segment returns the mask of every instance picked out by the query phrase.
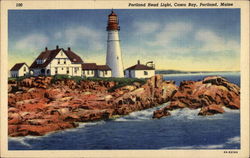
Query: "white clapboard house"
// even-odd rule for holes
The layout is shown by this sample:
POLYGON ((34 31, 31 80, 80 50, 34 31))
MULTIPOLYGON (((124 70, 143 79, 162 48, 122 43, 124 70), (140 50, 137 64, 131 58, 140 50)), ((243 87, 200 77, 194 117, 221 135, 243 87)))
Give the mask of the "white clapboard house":
POLYGON ((42 76, 65 75, 73 76, 92 77, 112 77, 112 72, 110 67, 106 65, 98 65, 95 63, 84 63, 80 56, 73 52, 70 47, 66 50, 57 46, 56 45, 56 49, 50 50, 46 47, 34 61, 29 68, 26 63, 20 63, 16 64, 10 69, 11 77, 17 77, 30 75, 33 76, 42 76))
POLYGON ((149 78, 155 75, 155 70, 153 62, 149 62, 145 65, 141 64, 139 60, 138 60, 137 64, 126 69, 125 72, 125 77, 130 78, 149 78))
POLYGON ((10 70, 11 77, 20 77, 29 75, 29 68, 27 64, 25 63, 18 63, 14 65, 10 70))
POLYGON ((82 75, 82 71, 81 70, 83 62, 81 58, 70 49, 70 47, 66 50, 57 46, 56 49, 52 50, 48 50, 46 46, 44 51, 40 53, 40 54, 35 60, 30 67, 30 74, 34 76, 39 76, 39 75, 43 76, 58 75, 80 76, 82 75))

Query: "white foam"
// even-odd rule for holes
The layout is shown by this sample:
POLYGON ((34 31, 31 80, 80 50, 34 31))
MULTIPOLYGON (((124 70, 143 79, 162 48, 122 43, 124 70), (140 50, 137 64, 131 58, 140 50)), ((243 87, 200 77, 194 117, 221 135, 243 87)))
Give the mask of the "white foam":
POLYGON ((235 136, 237 137, 229 138, 226 143, 229 144, 239 144, 240 142, 240 137, 239 136, 235 136))
POLYGON ((228 139, 227 140, 225 143, 226 144, 222 144, 206 145, 202 145, 186 146, 179 146, 165 147, 160 149, 160 150, 173 149, 221 149, 226 148, 224 147, 228 144, 240 144, 240 137, 238 136, 233 137, 228 139))
POLYGON ((199 116, 197 116, 200 110, 201 109, 196 109, 192 110, 192 109, 185 108, 183 109, 177 109, 170 112, 173 118, 174 117, 176 119, 187 119, 189 120, 192 119, 190 120, 195 119, 199 116))
POLYGON ((80 126, 76 128, 84 128, 88 126, 100 125, 105 123, 105 121, 101 120, 102 121, 91 122, 87 122, 81 123, 80 121, 79 125, 80 126))
POLYGON ((225 113, 240 113, 240 109, 231 109, 224 107, 223 108, 225 111, 225 113))
POLYGON ((27 147, 31 147, 31 145, 24 140, 27 138, 23 137, 14 137, 16 138, 11 137, 10 139, 9 137, 9 141, 14 141, 19 143, 27 147))
POLYGON ((78 122, 79 126, 75 128, 71 128, 62 130, 63 131, 57 131, 62 133, 67 132, 71 132, 78 131, 80 127, 81 128, 85 128, 89 126, 91 126, 103 124, 106 122, 102 120, 101 121, 91 122, 78 122))
POLYGON ((160 150, 173 149, 220 149, 224 147, 224 145, 223 144, 220 144, 216 145, 201 145, 187 146, 180 146, 166 147, 160 149, 160 150))
POLYGON ((126 116, 121 117, 114 120, 115 121, 121 121, 119 122, 128 121, 141 121, 148 120, 152 119, 153 113, 156 110, 166 106, 169 103, 165 103, 165 104, 152 108, 144 110, 133 112, 126 116))
POLYGON ((183 109, 178 109, 171 111, 170 110, 171 116, 169 116, 173 118, 173 119, 186 121, 187 120, 215 120, 224 119, 224 115, 222 114, 217 114, 209 116, 202 116, 198 115, 198 114, 200 110, 200 108, 198 109, 193 109, 185 108, 183 109))

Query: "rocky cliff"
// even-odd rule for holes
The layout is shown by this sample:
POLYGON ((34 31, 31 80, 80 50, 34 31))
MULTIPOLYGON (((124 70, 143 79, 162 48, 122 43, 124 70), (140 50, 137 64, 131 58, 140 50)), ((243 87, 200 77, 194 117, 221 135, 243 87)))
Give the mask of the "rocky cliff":
POLYGON ((163 81, 162 76, 158 75, 147 80, 146 84, 142 84, 135 82, 131 85, 127 85, 116 89, 112 92, 108 91, 118 83, 111 81, 80 81, 78 84, 75 80, 65 79, 53 81, 52 77, 31 77, 18 82, 12 81, 9 82, 8 106, 8 122, 9 126, 8 131, 9 136, 43 135, 49 132, 77 127, 78 126, 77 122, 81 122, 94 121, 104 119, 110 119, 119 115, 126 115, 132 112, 153 107, 168 101, 172 98, 177 91, 177 87, 173 81, 163 81))
POLYGON ((8 106, 8 122, 9 126, 8 131, 9 136, 43 135, 49 132, 77 127, 79 122, 84 122, 111 119, 122 115, 126 115, 132 112, 149 108, 159 105, 166 102, 171 102, 168 106, 154 112, 153 118, 159 118, 171 115, 171 111, 176 109, 185 108, 195 109, 200 108, 199 115, 211 115, 224 112, 223 107, 234 109, 240 109, 240 88, 236 85, 229 82, 224 78, 217 76, 209 77, 205 78, 201 81, 182 81, 179 87, 175 85, 174 81, 164 81, 161 75, 157 75, 147 80, 145 84, 137 82, 119 88, 113 89, 118 83, 113 81, 92 81, 84 80, 77 82, 70 79, 62 79, 54 80, 50 77, 35 77, 27 78, 21 81, 9 81, 8 106))
POLYGON ((175 109, 188 108, 192 109, 196 109, 201 108, 199 115, 211 115, 219 113, 223 113, 225 112, 223 108, 224 107, 232 109, 240 109, 240 88, 236 85, 227 81, 226 79, 218 76, 210 76, 212 77, 207 77, 200 81, 194 82, 196 81, 185 81, 181 82, 177 92, 175 94, 171 100, 170 105, 163 108, 154 112, 153 118, 160 118, 164 116, 169 116, 171 111, 175 109))

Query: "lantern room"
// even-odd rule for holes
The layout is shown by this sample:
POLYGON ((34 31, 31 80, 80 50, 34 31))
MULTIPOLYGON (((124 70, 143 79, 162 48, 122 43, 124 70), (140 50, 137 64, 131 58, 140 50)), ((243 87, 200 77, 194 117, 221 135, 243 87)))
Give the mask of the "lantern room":
POLYGON ((112 9, 111 14, 109 14, 108 21, 107 31, 112 30, 120 30, 118 17, 117 16, 113 11, 112 9))

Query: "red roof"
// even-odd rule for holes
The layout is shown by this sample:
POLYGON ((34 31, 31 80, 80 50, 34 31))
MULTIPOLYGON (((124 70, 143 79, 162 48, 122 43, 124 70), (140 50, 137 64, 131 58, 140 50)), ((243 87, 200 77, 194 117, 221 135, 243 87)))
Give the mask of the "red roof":
POLYGON ((136 64, 136 65, 130 67, 125 70, 155 70, 153 69, 155 68, 144 65, 140 64, 136 64))
POLYGON ((82 59, 80 57, 70 50, 64 50, 63 48, 59 48, 59 49, 50 50, 46 50, 39 55, 35 60, 30 67, 31 68, 43 68, 45 67, 55 58, 58 53, 62 50, 70 60, 73 63, 79 63, 79 64, 83 63, 82 59), (37 60, 41 59, 39 60, 44 60, 46 61, 42 64, 37 64, 37 60))
POLYGON ((97 68, 97 67, 96 63, 83 63, 82 66, 82 70, 96 70, 97 68))
POLYGON ((100 70, 111 70, 111 68, 107 65, 97 65, 97 69, 100 70))
POLYGON ((80 58, 82 57, 80 57, 72 51, 70 50, 66 50, 62 49, 63 51, 67 56, 70 60, 72 62, 76 64, 79 63, 83 63, 82 59, 80 58))
MULTIPOLYGON (((12 67, 10 71, 18 71, 23 65, 28 65, 25 63, 18 63, 16 64, 12 67)), ((27 67, 28 67, 29 66, 27 66, 27 67)))

